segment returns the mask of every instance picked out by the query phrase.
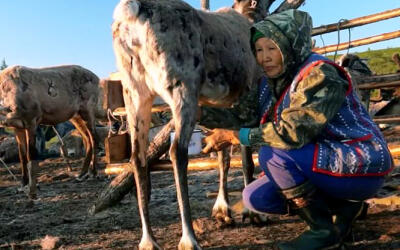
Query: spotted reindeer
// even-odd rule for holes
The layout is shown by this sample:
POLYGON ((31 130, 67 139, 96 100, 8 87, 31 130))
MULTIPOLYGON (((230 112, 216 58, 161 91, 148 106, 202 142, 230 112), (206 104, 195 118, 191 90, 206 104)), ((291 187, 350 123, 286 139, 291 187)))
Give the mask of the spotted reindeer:
MULTIPOLYGON (((145 152, 148 145, 147 136, 149 129, 151 109, 154 98, 158 95, 171 107, 176 138, 171 142, 170 155, 173 165, 177 196, 182 224, 182 237, 179 243, 179 249, 200 249, 191 222, 187 180, 188 145, 196 120, 198 105, 210 105, 218 107, 230 107, 242 93, 248 90, 257 81, 259 70, 250 47, 250 34, 249 30, 252 21, 260 20, 265 14, 273 1, 261 0, 236 0, 231 8, 220 9, 216 12, 199 11, 180 0, 121 0, 114 10, 114 21, 112 26, 114 51, 116 55, 117 64, 122 76, 123 92, 131 141, 131 169, 135 177, 139 210, 142 224, 142 238, 139 245, 140 249, 160 248, 153 236, 149 222, 148 200, 149 194, 148 184, 149 178, 145 152)), ((289 1, 298 4, 303 1, 289 1)))
POLYGON ((29 195, 34 197, 36 194, 34 174, 37 162, 37 154, 35 144, 35 134, 38 124, 53 125, 70 120, 81 134, 86 148, 86 153, 81 172, 78 178, 82 178, 88 175, 90 166, 90 174, 96 175, 96 152, 98 143, 95 128, 95 117, 105 117, 99 106, 99 78, 92 72, 82 67, 74 65, 60 66, 34 69, 22 66, 8 67, 0 73, 0 126, 14 128, 18 146, 22 172, 22 186, 29 185, 29 195))

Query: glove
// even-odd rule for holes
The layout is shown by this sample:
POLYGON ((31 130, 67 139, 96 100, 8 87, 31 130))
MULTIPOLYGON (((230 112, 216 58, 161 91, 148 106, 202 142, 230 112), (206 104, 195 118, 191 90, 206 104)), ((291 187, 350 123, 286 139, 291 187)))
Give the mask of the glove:
POLYGON ((206 154, 213 150, 218 151, 230 145, 236 145, 240 144, 238 131, 225 129, 214 129, 209 132, 205 134, 206 136, 203 140, 203 142, 207 145, 203 148, 202 153, 206 154))

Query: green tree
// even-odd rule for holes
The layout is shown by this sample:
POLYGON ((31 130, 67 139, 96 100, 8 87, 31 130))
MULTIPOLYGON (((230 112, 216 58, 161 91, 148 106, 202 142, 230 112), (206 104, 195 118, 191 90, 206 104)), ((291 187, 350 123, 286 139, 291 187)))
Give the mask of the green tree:
POLYGON ((6 68, 7 66, 7 65, 4 58, 3 58, 2 62, 0 66, 0 70, 2 70, 6 68))

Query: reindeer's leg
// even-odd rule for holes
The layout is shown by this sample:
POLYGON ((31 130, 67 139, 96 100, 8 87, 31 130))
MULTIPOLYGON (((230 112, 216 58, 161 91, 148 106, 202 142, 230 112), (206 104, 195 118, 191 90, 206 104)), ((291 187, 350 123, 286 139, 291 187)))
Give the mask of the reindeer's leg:
POLYGON ((85 146, 86 144, 85 150, 86 154, 83 162, 81 171, 77 178, 80 181, 88 177, 88 171, 91 160, 92 149, 91 146, 89 136, 87 133, 87 128, 82 118, 78 115, 70 119, 71 122, 80 133, 81 135, 85 146))
POLYGON ((217 198, 212 210, 212 216, 221 221, 225 223, 230 224, 234 223, 234 220, 232 219, 231 212, 229 208, 229 200, 227 188, 227 181, 228 173, 230 166, 230 155, 227 148, 223 148, 225 149, 218 151, 219 175, 219 189, 217 198))
POLYGON ((182 224, 182 236, 178 248, 181 249, 201 249, 196 239, 192 225, 192 221, 188 193, 187 175, 188 155, 188 147, 193 129, 195 124, 197 105, 197 96, 186 89, 177 87, 172 93, 173 97, 170 104, 172 111, 175 124, 175 137, 173 142, 171 142, 170 155, 172 161, 174 172, 174 176, 176 185, 177 195, 182 224))
POLYGON ((15 128, 14 130, 18 146, 20 163, 21 164, 22 178, 21 182, 22 186, 28 185, 29 181, 27 166, 27 141, 26 136, 25 129, 21 129, 15 128))
POLYGON ((245 146, 246 145, 241 145, 241 146, 242 168, 244 180, 244 185, 246 186, 251 183, 254 179, 253 175, 254 173, 254 163, 252 157, 251 147, 245 146))
POLYGON ((27 149, 27 162, 28 160, 27 168, 29 177, 28 194, 29 198, 36 199, 37 193, 37 189, 36 184, 37 182, 36 177, 38 169, 38 153, 36 147, 36 126, 31 127, 33 128, 25 129, 25 134, 27 149))
POLYGON ((95 126, 95 111, 91 109, 87 109, 80 112, 80 115, 84 121, 85 121, 84 126, 86 130, 86 134, 88 135, 91 151, 90 157, 91 157, 90 167, 90 171, 93 176, 97 176, 97 161, 98 141, 98 137, 95 126))
POLYGON ((129 128, 129 132, 131 140, 131 148, 130 169, 134 174, 136 186, 138 206, 141 219, 142 229, 142 237, 139 245, 139 249, 162 249, 156 242, 151 229, 149 217, 149 188, 150 175, 146 161, 146 151, 148 144, 148 134, 151 117, 151 110, 153 98, 147 95, 149 93, 139 93, 135 91, 139 88, 131 88, 132 93, 128 90, 124 90, 124 100, 127 113, 127 119, 129 128))

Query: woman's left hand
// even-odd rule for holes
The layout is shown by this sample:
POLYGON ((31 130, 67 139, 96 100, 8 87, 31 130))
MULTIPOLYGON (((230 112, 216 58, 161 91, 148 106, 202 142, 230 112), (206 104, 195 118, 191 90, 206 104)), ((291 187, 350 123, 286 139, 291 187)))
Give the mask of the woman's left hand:
POLYGON ((230 145, 236 145, 240 144, 238 131, 234 130, 222 129, 214 129, 207 133, 206 132, 206 136, 203 140, 203 142, 207 145, 203 148, 202 153, 208 153, 213 150, 214 151, 218 151, 230 145))

